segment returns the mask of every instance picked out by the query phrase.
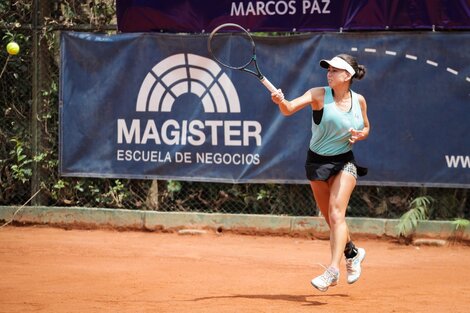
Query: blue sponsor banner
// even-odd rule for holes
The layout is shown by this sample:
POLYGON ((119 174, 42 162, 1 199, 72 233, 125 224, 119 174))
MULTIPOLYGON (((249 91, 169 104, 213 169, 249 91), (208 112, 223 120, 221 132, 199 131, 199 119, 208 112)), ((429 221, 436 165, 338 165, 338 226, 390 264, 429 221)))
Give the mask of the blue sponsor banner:
POLYGON ((220 24, 229 22, 241 24, 253 31, 291 31, 360 30, 447 29, 470 29, 470 0, 455 0, 451 1, 431 0, 410 1, 406 0, 253 0, 241 0, 237 1, 229 0, 174 0, 170 1, 158 0, 117 0, 117 15, 118 27, 121 32, 144 32, 159 31, 182 32, 197 32, 210 31, 220 24))
MULTIPOLYGON (((283 117, 270 99, 270 94, 256 78, 246 73, 222 68, 209 57, 207 50, 207 35, 145 34, 122 34, 111 36, 82 33, 62 33, 61 40, 60 102, 60 173, 65 176, 169 179, 203 181, 266 183, 306 183, 303 166, 310 137, 311 110, 307 108, 289 117, 283 117)), ((369 174, 360 180, 363 185, 409 185, 470 187, 470 44, 470 33, 388 33, 361 33, 309 34, 285 37, 255 37, 260 68, 273 84, 283 89, 287 98, 294 98, 312 87, 326 85, 326 71, 318 66, 318 60, 346 52, 354 56, 368 69, 365 79, 353 83, 352 89, 366 97, 371 128, 369 139, 355 144, 354 150, 359 164, 369 167, 369 174)))

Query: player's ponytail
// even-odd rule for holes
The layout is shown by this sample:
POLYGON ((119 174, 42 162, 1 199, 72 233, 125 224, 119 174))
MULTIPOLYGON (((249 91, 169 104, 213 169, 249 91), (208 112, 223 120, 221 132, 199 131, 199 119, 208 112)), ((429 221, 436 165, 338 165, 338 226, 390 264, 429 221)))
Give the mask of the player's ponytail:
POLYGON ((360 80, 364 77, 366 73, 366 69, 364 65, 357 65, 357 68, 355 68, 356 74, 352 77, 359 80, 360 80))

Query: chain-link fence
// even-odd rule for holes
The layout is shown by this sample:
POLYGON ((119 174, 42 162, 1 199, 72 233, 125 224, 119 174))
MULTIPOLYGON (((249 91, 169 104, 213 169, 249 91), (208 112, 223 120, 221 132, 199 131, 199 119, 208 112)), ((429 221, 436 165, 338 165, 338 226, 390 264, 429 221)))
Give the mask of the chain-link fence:
MULTIPOLYGON (((30 197, 40 191, 30 203, 35 205, 56 206, 102 207, 166 211, 186 211, 310 216, 318 213, 309 185, 261 184, 231 184, 173 181, 76 178, 66 178, 58 176, 58 122, 59 34, 63 30, 115 33, 115 5, 113 1, 63 1, 59 0, 41 1, 17 1, 0 2, 0 34, 2 49, 0 56, 1 75, 0 79, 0 205, 20 205, 28 201, 30 197), (12 39, 20 44, 21 49, 19 55, 9 56, 3 47, 12 39)), ((468 189, 367 186, 357 186, 350 202, 349 216, 397 218, 409 209, 411 201, 417 197, 428 196, 434 199, 429 214, 432 219, 470 218, 468 189)))

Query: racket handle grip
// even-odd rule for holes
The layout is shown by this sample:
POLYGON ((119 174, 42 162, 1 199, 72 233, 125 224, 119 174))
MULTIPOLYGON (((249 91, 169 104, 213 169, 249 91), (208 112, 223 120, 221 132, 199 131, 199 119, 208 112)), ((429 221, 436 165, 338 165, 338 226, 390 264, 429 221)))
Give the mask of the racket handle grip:
POLYGON ((266 88, 272 93, 277 91, 277 88, 265 77, 264 77, 260 80, 266 88))

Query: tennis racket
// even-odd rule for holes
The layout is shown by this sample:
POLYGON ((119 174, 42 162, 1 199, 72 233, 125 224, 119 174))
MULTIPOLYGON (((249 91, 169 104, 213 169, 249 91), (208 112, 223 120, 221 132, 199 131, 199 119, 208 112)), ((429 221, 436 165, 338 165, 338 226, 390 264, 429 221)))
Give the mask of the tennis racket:
POLYGON ((213 59, 224 67, 249 73, 257 77, 266 88, 272 93, 277 91, 277 89, 261 72, 257 62, 256 51, 256 47, 253 39, 246 29, 237 24, 231 23, 226 23, 215 28, 211 33, 208 40, 208 50, 213 59))

